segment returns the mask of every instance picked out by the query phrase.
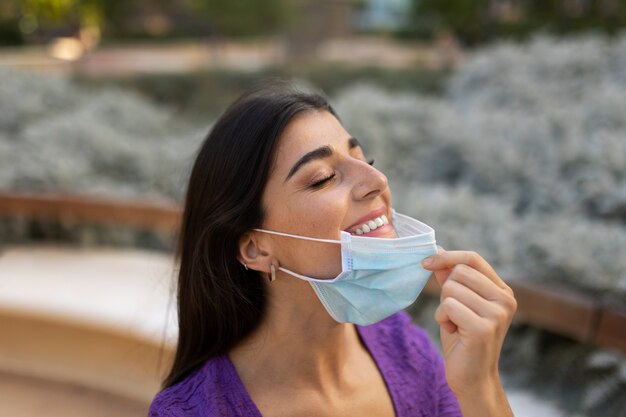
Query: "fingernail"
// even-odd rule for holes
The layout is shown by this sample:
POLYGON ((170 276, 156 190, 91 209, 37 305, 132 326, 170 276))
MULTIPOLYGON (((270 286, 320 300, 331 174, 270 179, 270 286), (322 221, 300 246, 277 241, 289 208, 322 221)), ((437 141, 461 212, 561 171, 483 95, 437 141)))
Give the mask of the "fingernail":
POLYGON ((422 260, 421 264, 423 267, 427 267, 431 265, 433 262, 433 261, 432 257, 425 258, 427 259, 422 260))

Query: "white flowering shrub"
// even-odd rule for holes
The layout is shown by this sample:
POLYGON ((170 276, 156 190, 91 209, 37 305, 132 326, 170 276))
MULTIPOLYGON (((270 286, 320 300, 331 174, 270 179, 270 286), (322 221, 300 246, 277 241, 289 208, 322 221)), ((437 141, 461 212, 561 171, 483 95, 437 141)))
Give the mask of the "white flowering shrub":
MULTIPOLYGON (((337 95, 332 101, 348 130, 360 139, 378 167, 389 176, 397 208, 423 219, 437 228, 439 243, 449 248, 467 248, 479 251, 507 276, 553 282, 592 291, 612 301, 626 303, 626 220, 626 35, 609 41, 596 35, 567 40, 540 37, 524 45, 502 44, 478 52, 452 77, 443 98, 410 93, 394 94, 371 85, 353 85, 337 95)), ((0 75, 0 188, 63 191, 180 199, 195 150, 207 129, 183 124, 169 112, 127 91, 81 88, 63 78, 4 71, 0 75)))
POLYGON ((590 215, 626 219, 626 34, 610 42, 598 36, 565 41, 542 37, 524 46, 508 44, 493 47, 475 56, 451 82, 446 102, 453 106, 478 147, 476 151, 466 154, 472 168, 468 173, 473 181, 501 193, 508 179, 516 179, 525 189, 516 188, 521 211, 536 206, 540 209, 558 211, 573 205, 590 215), (513 149, 507 153, 500 151, 504 142, 513 149))
POLYGON ((350 86, 332 101, 348 130, 360 140, 379 168, 389 176, 396 207, 435 225, 441 245, 451 248, 467 248, 479 251, 506 275, 590 290, 612 302, 626 304, 626 137, 626 39, 626 34, 611 41, 595 36, 566 40, 540 37, 525 45, 501 44, 476 53, 451 79, 445 96, 440 98, 413 94, 393 94, 371 85, 350 86))
POLYGON ((17 133, 21 128, 38 119, 73 109, 81 98, 65 78, 50 76, 31 76, 12 71, 2 70, 0 74, 0 130, 4 133, 17 133))
POLYGON ((136 197, 179 199, 183 192, 187 173, 194 153, 202 137, 202 129, 187 127, 164 110, 131 93, 119 90, 101 90, 91 91, 79 88, 63 78, 25 73, 2 71, 0 87, 0 187, 6 189, 61 191, 89 194, 122 195, 136 197))

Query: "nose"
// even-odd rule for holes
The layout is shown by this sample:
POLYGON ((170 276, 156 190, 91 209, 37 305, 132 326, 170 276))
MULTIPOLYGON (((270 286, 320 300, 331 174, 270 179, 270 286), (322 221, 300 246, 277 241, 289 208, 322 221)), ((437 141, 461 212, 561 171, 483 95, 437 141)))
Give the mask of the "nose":
POLYGON ((352 195, 355 200, 373 199, 387 190, 388 184, 387 177, 381 172, 367 163, 359 161, 354 168, 355 172, 354 173, 356 180, 352 190, 352 195))

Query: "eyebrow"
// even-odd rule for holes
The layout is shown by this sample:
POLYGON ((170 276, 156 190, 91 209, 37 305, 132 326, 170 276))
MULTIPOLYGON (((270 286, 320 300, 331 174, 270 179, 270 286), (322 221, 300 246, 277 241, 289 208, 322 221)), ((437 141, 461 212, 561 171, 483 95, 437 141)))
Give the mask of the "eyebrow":
MULTIPOLYGON (((302 166, 314 160, 326 158, 332 156, 333 152, 332 148, 326 145, 309 152, 304 155, 293 165, 285 179, 285 182, 291 178, 302 166)), ((361 147, 359 142, 356 138, 352 137, 348 141, 349 148, 352 149, 356 147, 361 147)))
POLYGON ((362 147, 360 143, 355 137, 351 137, 348 142, 350 150, 356 147, 362 147))

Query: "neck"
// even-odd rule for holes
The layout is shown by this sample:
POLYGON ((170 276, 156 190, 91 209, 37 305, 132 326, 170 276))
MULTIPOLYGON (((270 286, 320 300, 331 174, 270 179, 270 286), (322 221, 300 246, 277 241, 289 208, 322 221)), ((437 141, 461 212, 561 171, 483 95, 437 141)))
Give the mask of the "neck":
POLYGON ((245 385, 254 385, 258 382, 281 384, 289 384, 293 386, 313 386, 326 389, 329 385, 339 386, 345 379, 345 374, 352 363, 358 363, 364 354, 369 355, 361 343, 355 325, 346 323, 338 323, 328 315, 308 283, 297 281, 290 284, 297 288, 293 291, 276 291, 270 286, 267 314, 259 328, 230 352, 230 357, 245 385))

